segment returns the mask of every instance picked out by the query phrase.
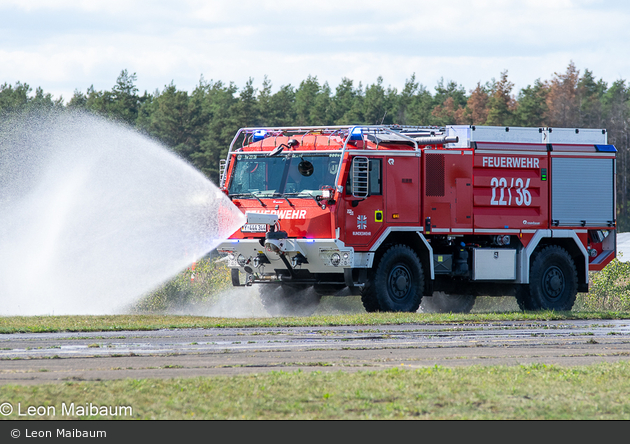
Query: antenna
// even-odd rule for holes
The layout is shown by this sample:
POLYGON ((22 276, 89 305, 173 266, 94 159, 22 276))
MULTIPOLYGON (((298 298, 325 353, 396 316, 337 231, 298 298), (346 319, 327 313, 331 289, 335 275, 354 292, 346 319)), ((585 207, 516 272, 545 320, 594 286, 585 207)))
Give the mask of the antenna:
POLYGON ((383 123, 387 113, 387 111, 385 111, 385 113, 382 119, 380 124, 383 125, 383 123))

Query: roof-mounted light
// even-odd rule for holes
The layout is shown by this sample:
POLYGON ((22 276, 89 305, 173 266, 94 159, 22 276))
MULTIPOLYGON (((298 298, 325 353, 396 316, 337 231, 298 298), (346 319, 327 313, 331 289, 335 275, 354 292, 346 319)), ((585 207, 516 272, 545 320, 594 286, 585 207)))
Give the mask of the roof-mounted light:
POLYGON ((357 127, 353 127, 350 133, 350 140, 353 141, 363 140, 363 132, 361 127, 355 126, 357 127))
POLYGON ((255 130, 253 134, 253 142, 257 142, 267 137, 268 133, 266 130, 262 129, 258 130, 255 130))

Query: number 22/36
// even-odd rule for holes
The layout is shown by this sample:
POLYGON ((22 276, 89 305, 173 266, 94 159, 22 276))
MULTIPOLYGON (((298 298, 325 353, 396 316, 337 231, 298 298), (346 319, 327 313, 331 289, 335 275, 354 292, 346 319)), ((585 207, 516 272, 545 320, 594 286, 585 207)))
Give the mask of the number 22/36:
POLYGON ((510 178, 510 186, 508 187, 507 179, 503 177, 499 178, 493 177, 491 181, 492 192, 491 205, 512 205, 512 188, 515 188, 516 193, 515 200, 516 205, 521 206, 523 205, 528 206, 531 204, 532 198, 530 191, 528 190, 531 178, 526 179, 526 183, 522 178, 510 178), (499 188, 500 192, 498 200, 497 199, 497 188, 499 188), (507 190, 507 202, 506 199, 506 188, 507 190))

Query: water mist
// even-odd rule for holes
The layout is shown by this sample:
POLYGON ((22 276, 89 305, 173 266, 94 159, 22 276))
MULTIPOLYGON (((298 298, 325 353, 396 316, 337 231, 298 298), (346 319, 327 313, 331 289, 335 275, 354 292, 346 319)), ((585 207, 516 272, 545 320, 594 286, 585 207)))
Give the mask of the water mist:
POLYGON ((169 279, 207 253, 244 223, 244 217, 225 195, 193 167, 157 143, 129 128, 86 113, 64 111, 60 112, 42 112, 5 116, 0 121, 0 315, 114 314, 169 279))

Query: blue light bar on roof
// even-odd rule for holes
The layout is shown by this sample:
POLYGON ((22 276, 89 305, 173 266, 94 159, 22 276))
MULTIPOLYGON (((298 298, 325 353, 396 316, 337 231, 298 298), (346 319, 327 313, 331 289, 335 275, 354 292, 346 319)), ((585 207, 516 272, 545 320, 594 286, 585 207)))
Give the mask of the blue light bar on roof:
POLYGON ((266 130, 261 129, 259 130, 254 131, 253 136, 253 142, 257 142, 264 139, 267 135, 268 134, 266 130))
POLYGON ((617 152, 617 149, 613 146, 615 145, 595 145, 596 150, 599 152, 617 152))
POLYGON ((362 128, 357 126, 358 127, 353 127, 350 133, 350 140, 356 141, 359 140, 363 140, 363 135, 362 128))

